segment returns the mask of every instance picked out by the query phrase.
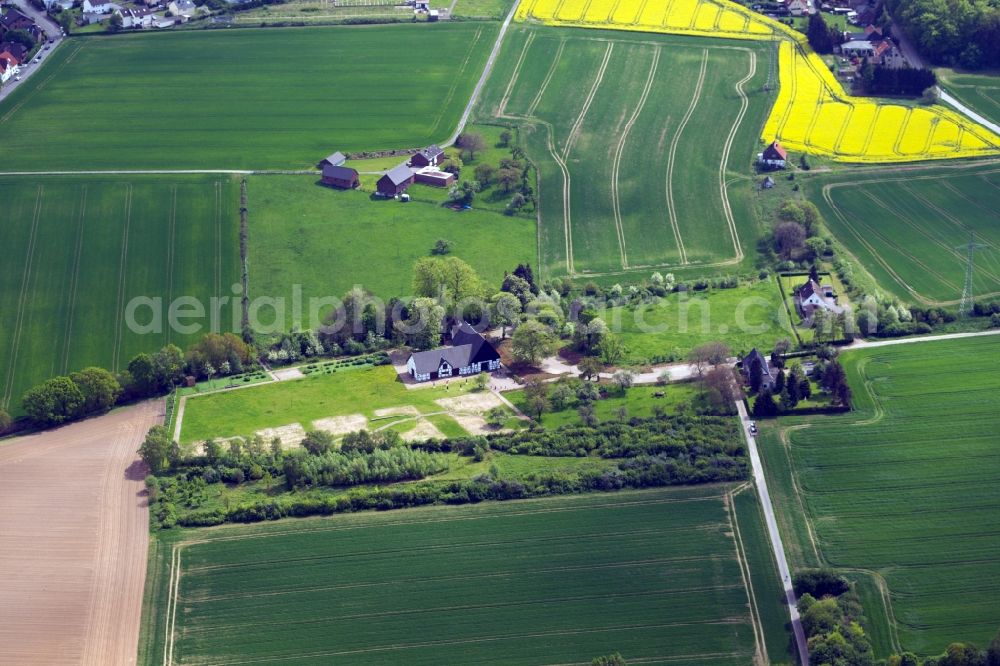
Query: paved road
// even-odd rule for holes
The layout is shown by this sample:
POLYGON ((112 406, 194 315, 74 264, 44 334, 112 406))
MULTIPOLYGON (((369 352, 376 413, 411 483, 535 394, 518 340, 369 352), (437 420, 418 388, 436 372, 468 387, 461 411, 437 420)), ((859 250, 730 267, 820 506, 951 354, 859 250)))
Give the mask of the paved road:
POLYGON ((996 335, 1000 334, 1000 329, 992 329, 984 331, 946 334, 897 339, 870 341, 862 340, 858 340, 842 349, 854 349, 880 347, 943 340, 949 340, 996 335))
POLYGON ((454 132, 443 147, 447 147, 453 145, 463 130, 468 120, 495 62, 509 26, 520 3, 520 0, 516 0, 504 21, 489 57, 482 73, 465 108, 457 126, 454 132))
POLYGON ((0 102, 4 99, 32 76, 56 50, 63 40, 61 28, 44 13, 31 6, 26 0, 12 0, 12 4, 25 14, 32 18, 42 29, 45 33, 46 38, 51 38, 55 41, 47 50, 43 48, 38 54, 40 62, 36 64, 21 65, 19 75, 22 80, 9 79, 0 90, 0 102))
POLYGON ((763 466, 759 455, 755 439, 750 433, 749 428, 750 420, 743 402, 737 400, 736 405, 742 423, 744 435, 748 444, 755 483, 766 521, 768 532, 780 574, 789 610, 800 661, 803 666, 808 666, 809 658, 806 640, 797 608, 797 602, 790 575, 789 569, 777 525, 764 474, 763 466))

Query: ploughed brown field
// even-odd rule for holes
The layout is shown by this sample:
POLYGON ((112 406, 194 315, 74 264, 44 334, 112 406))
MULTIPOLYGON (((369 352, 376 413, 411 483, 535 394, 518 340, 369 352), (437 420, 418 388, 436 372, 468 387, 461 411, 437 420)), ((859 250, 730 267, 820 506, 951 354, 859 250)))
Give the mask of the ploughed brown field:
POLYGON ((100 664, 109 666, 135 663, 148 544, 148 518, 143 481, 145 470, 136 452, 148 428, 162 419, 163 403, 156 400, 64 427, 0 443, 0 656, 0 664, 100 664))

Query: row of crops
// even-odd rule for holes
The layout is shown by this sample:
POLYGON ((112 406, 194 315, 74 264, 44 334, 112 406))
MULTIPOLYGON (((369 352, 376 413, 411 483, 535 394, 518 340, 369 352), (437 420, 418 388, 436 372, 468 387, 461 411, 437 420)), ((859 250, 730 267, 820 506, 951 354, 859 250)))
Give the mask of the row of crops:
POLYGON ((759 40, 781 39, 778 58, 780 91, 760 137, 766 142, 778 139, 788 148, 841 161, 882 163, 995 155, 1000 151, 1000 136, 940 105, 912 107, 848 95, 823 60, 810 49, 803 35, 784 25, 727 0, 671 0, 665 4, 649 0, 525 0, 518 9, 518 18, 543 24, 631 30, 759 40))

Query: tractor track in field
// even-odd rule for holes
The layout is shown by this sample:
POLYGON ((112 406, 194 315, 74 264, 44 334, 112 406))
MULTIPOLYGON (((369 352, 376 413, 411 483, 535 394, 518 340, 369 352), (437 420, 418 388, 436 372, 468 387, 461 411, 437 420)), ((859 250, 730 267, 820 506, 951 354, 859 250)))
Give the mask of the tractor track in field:
POLYGON ((681 236, 674 197, 673 180, 677 149, 684 130, 694 112, 701 96, 707 70, 708 48, 702 50, 702 60, 696 85, 689 105, 676 130, 669 149, 666 176, 666 194, 668 218, 678 249, 682 265, 688 264, 686 250, 681 236))
POLYGON ((12 396, 16 365, 26 305, 28 301, 38 228, 41 216, 44 187, 39 184, 37 191, 24 267, 21 286, 11 342, 11 351, 8 356, 9 362, 3 399, 4 408, 9 406, 12 396))
POLYGON ((728 194, 728 190, 725 175, 733 143, 747 111, 749 107, 749 100, 743 86, 756 75, 756 52, 748 50, 750 57, 750 67, 747 75, 735 84, 735 89, 741 101, 741 108, 734 123, 731 128, 724 147, 719 169, 719 183, 720 197, 723 204, 723 210, 733 243, 736 261, 743 261, 744 253, 739 239, 739 235, 728 194))
POLYGON ((552 79, 558 64, 560 61, 565 48, 566 38, 561 39, 561 40, 544 79, 536 94, 526 112, 526 116, 530 118, 534 116, 535 111, 552 79))
MULTIPOLYGON (((168 230, 167 253, 166 263, 167 267, 167 276, 166 303, 173 303, 174 256, 175 252, 176 226, 177 196, 177 186, 176 184, 171 187, 171 206, 168 230)), ((165 340, 168 345, 170 342, 172 327, 168 326, 166 329, 166 335, 165 340)))
POLYGON ((531 31, 527 37, 503 96, 498 106, 495 117, 504 117, 507 104, 520 75, 520 72, 528 51, 536 36, 536 32, 531 31))
POLYGON ((799 513, 803 516, 806 526, 807 535, 817 566, 823 566, 826 560, 821 556, 818 546, 818 540, 806 509, 803 497, 804 493, 794 467, 791 455, 791 441, 789 437, 790 432, 809 428, 811 424, 802 424, 778 429, 778 436, 783 448, 789 467, 792 486, 796 502, 799 507, 799 513))
POLYGON ((82 185, 81 192, 80 209, 78 214, 77 237, 75 245, 70 284, 68 288, 68 310, 64 332, 62 356, 62 366, 61 370, 63 374, 68 372, 73 323, 79 279, 79 274, 81 262, 88 189, 87 185, 82 185))
POLYGON ((590 90, 586 98, 579 114, 567 137, 562 156, 564 160, 568 158, 579 136, 581 128, 591 105, 602 82, 614 49, 615 42, 609 42, 602 61, 590 90))
POLYGON ((222 203, 222 184, 219 180, 214 183, 215 199, 215 209, 214 224, 215 246, 214 289, 214 294, 218 297, 222 297, 222 262, 223 250, 222 215, 223 204, 222 203))
POLYGON ((620 250, 620 255, 623 269, 629 269, 619 196, 619 179, 620 167, 625 145, 631 130, 637 120, 645 105, 652 87, 662 49, 655 48, 647 79, 639 100, 635 107, 632 115, 627 122, 617 145, 612 167, 611 184, 612 205, 615 224, 620 250))
POLYGON ((124 222, 122 235, 117 294, 115 329, 112 363, 112 370, 116 372, 119 368, 121 349, 124 336, 123 332, 125 299, 127 288, 127 262, 129 233, 131 218, 133 188, 130 182, 126 187, 124 214, 124 222))
POLYGON ((732 533, 737 562, 740 570, 743 587, 746 592, 751 625, 753 630, 755 642, 755 653, 754 662, 755 666, 764 666, 769 664, 765 649, 766 641, 754 590, 752 584, 752 577, 746 557, 746 553, 739 527, 734 498, 735 494, 748 488, 750 484, 742 484, 735 492, 731 490, 727 493, 725 503, 732 533))
MULTIPOLYGON (((477 574, 394 579, 383 581, 366 581, 333 585, 287 588, 261 592, 236 593, 201 597, 185 597, 185 603, 192 604, 255 598, 283 596, 293 594, 391 586, 419 583, 440 583, 456 581, 480 580, 488 578, 510 578, 526 575, 531 575, 634 568, 707 561, 720 562, 727 561, 723 556, 711 556, 700 555, 680 557, 637 560, 589 565, 580 565, 531 569, 519 569, 507 571, 493 571, 477 574)), ((686 588, 677 591, 691 591, 720 589, 715 587, 686 588)))

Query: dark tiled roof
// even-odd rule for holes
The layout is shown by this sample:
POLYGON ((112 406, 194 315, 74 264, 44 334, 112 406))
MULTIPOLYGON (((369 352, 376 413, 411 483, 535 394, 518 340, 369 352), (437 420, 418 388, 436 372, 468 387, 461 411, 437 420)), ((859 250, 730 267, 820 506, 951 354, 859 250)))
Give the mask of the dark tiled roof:
POLYGON ((432 145, 418 152, 428 159, 432 159, 442 154, 443 154, 443 150, 436 145, 432 145))
POLYGON ((383 177, 387 177, 395 185, 401 184, 412 178, 414 174, 410 167, 405 164, 401 164, 386 172, 383 177))
POLYGON ((797 289, 797 294, 801 301, 809 298, 814 294, 821 295, 821 291, 819 285, 811 279, 797 289))
POLYGON ((331 178, 343 180, 354 180, 358 176, 357 171, 352 168, 327 164, 324 164, 322 171, 323 178, 331 178))
POLYGON ((753 348, 751 352, 743 359, 743 367, 746 372, 749 372, 754 359, 759 360, 761 365, 761 376, 771 378, 771 373, 768 359, 755 348, 753 348))
POLYGON ((454 368, 461 368, 471 364, 473 345, 467 344, 458 346, 413 353, 412 356, 417 374, 426 374, 437 372, 442 360, 446 361, 454 368))

